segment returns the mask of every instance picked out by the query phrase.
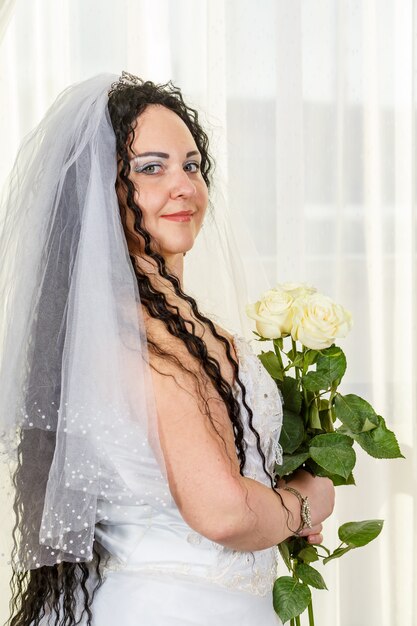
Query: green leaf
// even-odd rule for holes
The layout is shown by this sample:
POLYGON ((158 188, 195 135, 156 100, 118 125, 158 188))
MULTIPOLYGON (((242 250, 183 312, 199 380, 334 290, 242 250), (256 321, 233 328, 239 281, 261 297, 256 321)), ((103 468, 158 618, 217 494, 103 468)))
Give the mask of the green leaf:
POLYGON ((273 590, 273 607, 283 623, 301 614, 307 607, 311 601, 311 593, 309 588, 306 584, 298 582, 295 578, 287 576, 276 579, 273 590))
POLYGON ((299 414, 301 410, 302 402, 302 396, 298 388, 297 380, 292 377, 288 376, 284 376, 283 380, 279 384, 279 388, 282 394, 283 398, 283 403, 286 409, 294 413, 299 414))
POLYGON ((343 486, 356 485, 355 480, 353 475, 352 473, 346 478, 342 477, 335 474, 328 474, 327 477, 331 479, 335 487, 338 486, 343 486))
POLYGON ((291 367, 295 367, 302 368, 302 367, 304 363, 304 356, 302 352, 296 352, 295 357, 296 358, 293 358, 291 365, 291 367))
POLYGON ((370 430, 369 424, 373 428, 378 427, 378 418, 373 408, 368 402, 356 395, 350 394, 344 396, 337 394, 334 401, 334 407, 336 415, 340 420, 352 433, 356 434, 370 430))
POLYGON ((304 361, 304 353, 292 348, 287 351, 283 351, 287 358, 288 362, 287 368, 295 367, 296 366, 301 369, 304 361))
POLYGON ((291 536, 285 541, 288 545, 291 557, 292 558, 298 558, 299 553, 305 546, 309 546, 305 538, 296 536, 291 536))
POLYGON ((390 458, 404 458, 399 447, 395 434, 386 427, 385 421, 381 416, 377 416, 380 424, 372 430, 358 434, 351 434, 354 439, 367 453, 375 458, 381 459, 390 458))
POLYGON ((304 425, 301 416, 288 410, 284 406, 283 415, 283 423, 279 441, 284 453, 291 454, 299 447, 303 440, 304 436, 304 425))
POLYGON ((283 339, 282 337, 273 340, 273 343, 274 347, 276 353, 278 349, 280 352, 283 350, 283 339))
POLYGON ((342 349, 337 346, 333 345, 326 349, 320 351, 320 355, 318 359, 318 364, 323 363, 323 368, 328 368, 331 373, 331 377, 333 381, 338 380, 340 381, 344 374, 346 370, 346 358, 342 349), (327 366, 324 362, 329 359, 329 363, 327 366))
POLYGON ((316 548, 311 545, 309 545, 304 548, 298 553, 297 558, 302 560, 305 563, 309 563, 314 562, 319 560, 319 557, 316 548))
POLYGON ((344 548, 338 548, 329 556, 323 559, 323 564, 327 564, 330 561, 339 558, 348 552, 353 548, 349 547, 346 547, 344 548))
POLYGON ((318 435, 311 440, 310 445, 310 454, 313 460, 319 465, 332 474, 337 474, 347 479, 351 473, 355 465, 356 459, 356 454, 352 447, 352 440, 349 436, 338 433, 331 433, 327 434, 318 435))
POLYGON ((319 398, 318 403, 318 407, 320 412, 329 410, 329 400, 325 398, 319 398))
POLYGON ((291 473, 303 465, 303 464, 310 456, 309 451, 305 451, 294 454, 283 454, 283 465, 277 465, 276 468, 277 474, 282 477, 291 473))
POLYGON ((327 589, 324 579, 318 571, 309 565, 304 563, 296 565, 295 572, 296 576, 308 585, 313 587, 317 589, 327 589))
POLYGON ((291 571, 291 563, 290 552, 288 544, 285 540, 278 545, 279 552, 285 564, 290 571, 291 571))
POLYGON ((333 383, 339 383, 345 373, 346 367, 346 358, 342 350, 335 345, 321 352, 317 359, 317 366, 315 372, 308 372, 302 379, 302 383, 305 388, 310 391, 316 392, 329 389, 333 383))
POLYGON ((310 460, 308 464, 314 475, 322 477, 326 477, 330 478, 335 486, 350 485, 355 485, 354 477, 352 473, 346 478, 336 474, 327 471, 316 463, 310 460))
POLYGON ((313 444, 325 447, 338 445, 342 445, 350 447, 354 444, 351 437, 347 435, 335 432, 317 435, 311 440, 310 445, 313 444))
POLYGON ((339 527, 339 540, 348 545, 345 547, 339 547, 329 556, 324 559, 323 562, 325 564, 334 559, 338 559, 339 558, 351 550, 365 546, 372 541, 377 538, 381 531, 384 524, 383 520, 378 519, 374 520, 365 520, 361 522, 348 522, 339 527))
POLYGON ((277 357, 273 351, 269 351, 267 352, 263 352, 259 355, 259 359, 260 359, 263 365, 273 379, 278 380, 282 380, 283 376, 283 372, 277 357))
POLYGON ((338 533, 340 540, 347 544, 349 547, 354 548, 365 546, 379 535, 383 526, 383 520, 364 520, 366 521, 354 522, 349 522, 342 525, 339 529, 338 533))
POLYGON ((322 390, 326 390, 330 387, 327 383, 327 379, 320 374, 322 373, 315 371, 315 372, 311 371, 302 377, 302 384, 304 388, 310 391, 315 392, 319 392, 322 390))
POLYGON ((363 425, 362 432, 367 432, 374 429, 376 426, 370 419, 366 418, 364 423, 363 425))
POLYGON ((320 410, 319 413, 320 421, 322 429, 326 432, 334 432, 334 421, 332 412, 331 408, 326 410, 320 410))
POLYGON ((317 360, 319 353, 319 351, 312 349, 307 349, 304 354, 304 364, 307 368, 314 364, 317 360))
POLYGON ((322 428, 318 410, 317 405, 315 401, 313 401, 310 405, 309 409, 308 410, 308 416, 309 424, 310 428, 318 430, 321 430, 322 428))
POLYGON ((319 476, 327 477, 331 479, 335 487, 339 486, 343 486, 356 485, 354 477, 352 473, 346 478, 342 476, 336 474, 332 474, 328 472, 325 472, 316 474, 319 476))

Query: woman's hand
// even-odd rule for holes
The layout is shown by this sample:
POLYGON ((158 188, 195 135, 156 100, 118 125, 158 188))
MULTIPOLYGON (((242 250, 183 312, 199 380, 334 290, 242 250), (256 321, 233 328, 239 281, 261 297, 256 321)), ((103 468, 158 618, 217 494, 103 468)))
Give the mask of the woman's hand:
MULTIPOLYGON (((300 492, 303 497, 308 497, 310 507, 312 523, 312 528, 305 528, 299 534, 306 538, 309 543, 321 543, 323 539, 321 532, 322 530, 322 523, 332 512, 334 507, 335 493, 334 485, 329 478, 313 476, 305 470, 297 470, 291 477, 290 481, 287 483, 282 479, 277 482, 277 487, 283 490, 287 484, 300 492)), ((281 491, 281 494, 286 492, 281 491)))
POLYGON ((305 537, 307 541, 311 544, 321 544, 323 540, 323 536, 321 532, 322 530, 322 524, 319 524, 311 528, 306 528, 302 530, 298 536, 305 537))

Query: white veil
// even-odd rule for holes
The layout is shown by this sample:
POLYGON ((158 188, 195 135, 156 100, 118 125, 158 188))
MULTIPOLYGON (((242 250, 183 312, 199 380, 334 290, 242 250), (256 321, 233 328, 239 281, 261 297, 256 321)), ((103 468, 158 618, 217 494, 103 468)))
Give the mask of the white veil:
MULTIPOLYGON (((108 91, 117 76, 101 75, 68 88, 58 98, 39 125, 24 141, 7 185, 1 211, 0 250, 1 353, 0 452, 12 471, 23 461, 15 480, 19 498, 16 507, 22 521, 18 534, 18 547, 12 558, 16 569, 29 569, 66 561, 89 561, 92 557, 95 524, 101 519, 100 503, 139 504, 145 501, 158 511, 166 507, 171 500, 158 435, 145 332, 136 279, 130 261, 115 191, 116 169, 115 135, 108 114, 108 91), (141 472, 135 471, 139 457, 141 472)), ((186 256, 184 290, 196 298, 203 312, 241 334, 249 333, 244 311, 249 297, 238 249, 244 235, 233 231, 225 209, 207 218, 194 250, 186 256)))
POLYGON ((259 299, 259 295, 271 287, 259 254, 256 249, 243 215, 237 209, 233 213, 228 206, 222 190, 215 176, 214 183, 210 190, 211 205, 205 218, 204 224, 191 251, 187 254, 184 265, 184 291, 195 297, 200 309, 224 328, 249 340, 254 338, 253 332, 254 324, 245 313, 247 304, 259 299))
POLYGON ((146 493, 148 503, 161 509, 170 499, 158 439, 144 328, 136 280, 128 255, 115 192, 116 168, 115 138, 107 110, 108 90, 116 76, 103 75, 68 88, 56 101, 36 130, 27 138, 19 153, 9 183, 0 242, 0 295, 2 307, 2 334, 0 415, 3 453, 13 469, 17 453, 24 462, 17 480, 21 498, 19 509, 24 522, 19 551, 14 556, 15 566, 27 569, 67 561, 91 560, 95 522, 100 518, 100 500, 133 503, 146 493), (140 454, 142 474, 121 475, 117 459, 134 459, 140 454))

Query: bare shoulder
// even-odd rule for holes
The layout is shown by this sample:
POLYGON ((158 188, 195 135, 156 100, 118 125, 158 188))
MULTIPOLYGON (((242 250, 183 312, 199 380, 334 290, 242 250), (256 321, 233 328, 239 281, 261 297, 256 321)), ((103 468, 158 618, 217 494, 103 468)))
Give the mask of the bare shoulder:
MULTIPOLYGON (((158 411, 162 415, 166 413, 172 417, 174 413, 171 399, 175 398, 176 407, 182 415, 189 411, 198 411, 204 413, 204 403, 219 402, 223 405, 221 413, 226 411, 218 391, 206 369, 204 360, 196 357, 191 345, 181 338, 172 335, 161 320, 147 317, 145 321, 149 348, 149 360, 151 368, 153 384, 158 411)), ((223 378, 233 387, 236 373, 235 366, 230 361, 223 342, 216 338, 208 327, 196 323, 195 328, 195 334, 204 340, 209 357, 216 360, 223 378)), ((231 354, 237 360, 233 342, 233 335, 218 325, 215 325, 216 331, 228 341, 231 354)))
POLYGON ((227 338, 228 339, 229 343, 233 344, 233 340, 234 338, 233 334, 232 334, 226 330, 224 328, 213 322, 217 332, 221 335, 227 338))
MULTIPOLYGON (((196 359, 190 353, 185 342, 181 339, 171 334, 162 320, 153 318, 146 312, 144 312, 144 320, 150 348, 150 352, 151 364, 166 358, 168 354, 173 354, 180 360, 182 364, 191 366, 196 364, 196 359), (158 347, 161 351, 158 357, 158 347)), ((183 318, 191 331, 191 328, 196 336, 204 340, 209 354, 217 360, 222 368, 228 369, 227 363, 228 361, 224 345, 219 339, 214 336, 208 326, 192 318, 189 312, 183 318)), ((213 322, 216 332, 227 340, 233 357, 237 359, 234 346, 234 336, 229 332, 218 324, 213 322)), ((226 378, 230 378, 230 372, 225 372, 226 378)))

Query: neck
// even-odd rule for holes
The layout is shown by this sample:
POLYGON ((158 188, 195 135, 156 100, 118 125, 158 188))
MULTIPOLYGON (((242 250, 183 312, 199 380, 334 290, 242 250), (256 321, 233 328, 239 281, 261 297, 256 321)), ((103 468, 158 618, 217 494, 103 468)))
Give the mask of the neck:
POLYGON ((178 254, 164 256, 167 268, 169 272, 177 277, 180 283, 181 287, 183 286, 183 280, 184 260, 184 256, 183 252, 178 254))
MULTIPOLYGON (((184 253, 177 253, 179 254, 168 255, 164 255, 165 262, 167 271, 171 274, 175 275, 178 279, 182 289, 183 283, 184 253)), ((140 255, 134 254, 135 259, 137 264, 146 275, 153 276, 159 276, 155 262, 148 257, 144 257, 140 255)))

